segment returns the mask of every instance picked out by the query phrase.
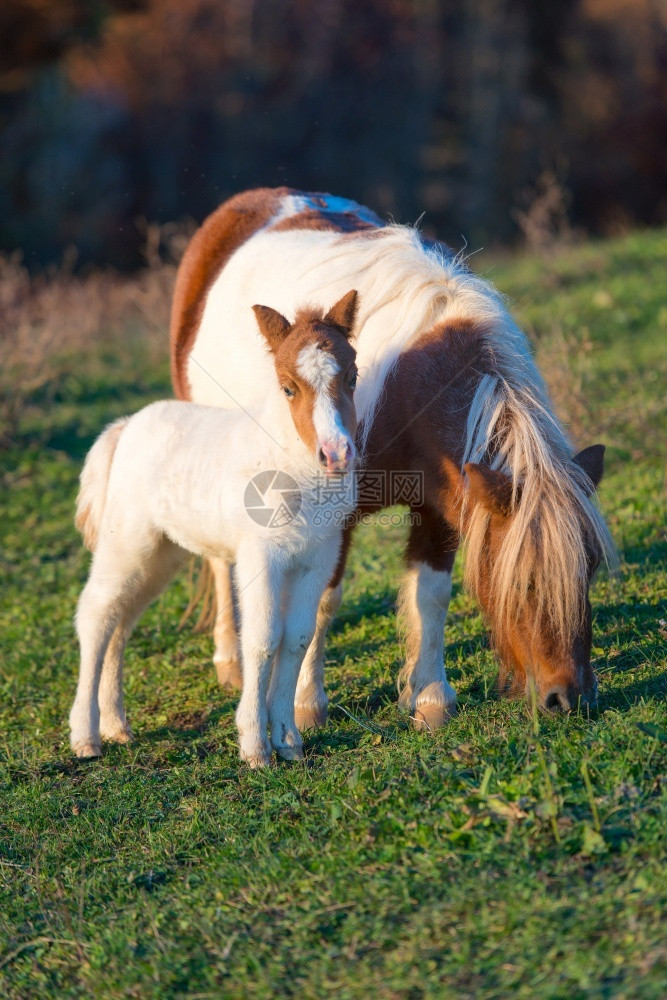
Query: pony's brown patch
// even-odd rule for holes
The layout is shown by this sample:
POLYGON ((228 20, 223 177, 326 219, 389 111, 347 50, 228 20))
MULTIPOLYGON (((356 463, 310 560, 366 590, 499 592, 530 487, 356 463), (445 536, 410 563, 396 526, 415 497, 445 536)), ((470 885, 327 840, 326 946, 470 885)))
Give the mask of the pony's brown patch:
POLYGON ((363 219, 353 212, 336 212, 313 208, 307 208, 299 212, 282 219, 270 227, 271 231, 276 232, 297 230, 333 231, 343 234, 360 232, 366 230, 373 230, 377 228, 373 223, 363 219))
POLYGON ((264 188, 245 192, 229 199, 207 218, 190 241, 179 267, 172 306, 170 333, 171 353, 171 375, 176 397, 183 399, 191 398, 186 367, 201 321, 208 293, 215 280, 234 252, 276 215, 282 198, 292 193, 288 187, 272 189, 264 188))

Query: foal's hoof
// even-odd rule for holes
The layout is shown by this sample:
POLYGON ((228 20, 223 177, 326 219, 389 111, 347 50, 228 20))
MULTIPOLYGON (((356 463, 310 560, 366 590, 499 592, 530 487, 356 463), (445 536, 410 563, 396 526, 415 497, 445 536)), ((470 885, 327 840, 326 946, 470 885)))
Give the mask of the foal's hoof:
POLYGON ((296 725, 300 732, 309 729, 323 727, 327 721, 327 706, 295 706, 294 711, 296 725))
POLYGON ((88 759, 101 757, 102 753, 101 744, 97 743, 85 743, 73 747, 73 750, 77 758, 82 759, 88 759))
POLYGON ((241 758, 253 770, 257 770, 267 768, 271 766, 271 756, 263 754, 244 756, 242 753, 241 758))
POLYGON ((414 729, 418 731, 427 732, 434 732, 439 729, 444 728, 448 723, 456 714, 456 702, 450 705, 432 704, 425 704, 414 708, 411 720, 414 729))
POLYGON ((134 738, 134 734, 127 723, 119 720, 112 722, 105 726, 104 721, 100 719, 100 736, 108 743, 131 743, 134 738))
POLYGON ((275 747, 276 753, 282 760, 289 761, 300 761, 304 760, 304 755, 303 748, 300 746, 296 747, 282 746, 280 747, 275 747))
POLYGON ((272 747, 268 740, 246 740, 244 749, 244 741, 240 741, 239 746, 239 753, 241 760, 245 762, 251 769, 256 770, 268 767, 272 764, 272 747))
POLYGON ((238 660, 232 659, 233 660, 218 661, 214 660, 218 682, 222 687, 237 690, 242 689, 242 672, 240 664, 238 660))
POLYGON ((101 736, 104 741, 120 744, 127 744, 133 741, 134 735, 129 725, 124 726, 124 727, 112 730, 106 731, 101 726, 101 736))

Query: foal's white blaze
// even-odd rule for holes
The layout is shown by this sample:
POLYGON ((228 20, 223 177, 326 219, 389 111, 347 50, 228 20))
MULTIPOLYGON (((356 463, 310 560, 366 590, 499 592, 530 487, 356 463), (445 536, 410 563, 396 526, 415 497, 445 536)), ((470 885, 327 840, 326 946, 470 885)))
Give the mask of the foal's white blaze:
POLYGON ((355 456, 354 442, 344 425, 332 398, 331 386, 340 369, 335 357, 312 342, 301 350, 297 359, 297 372, 315 391, 315 400, 313 410, 313 423, 317 437, 317 451, 323 453, 326 459, 327 471, 344 471, 352 466, 355 456))

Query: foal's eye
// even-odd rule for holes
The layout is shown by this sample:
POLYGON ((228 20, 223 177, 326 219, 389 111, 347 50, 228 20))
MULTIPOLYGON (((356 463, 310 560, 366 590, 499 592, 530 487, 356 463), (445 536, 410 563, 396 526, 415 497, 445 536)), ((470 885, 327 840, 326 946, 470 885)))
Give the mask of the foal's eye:
POLYGON ((349 387, 354 390, 356 386, 357 382, 358 374, 359 373, 355 372, 350 376, 349 383, 349 387))
POLYGON ((292 399, 295 395, 295 394, 294 390, 287 386, 283 386, 283 391, 287 398, 292 399))

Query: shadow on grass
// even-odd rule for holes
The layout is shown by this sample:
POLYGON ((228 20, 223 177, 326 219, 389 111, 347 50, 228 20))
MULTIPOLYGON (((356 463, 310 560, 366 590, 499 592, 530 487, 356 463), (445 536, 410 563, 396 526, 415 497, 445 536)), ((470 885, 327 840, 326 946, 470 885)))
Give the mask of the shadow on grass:
POLYGON ((609 710, 622 710, 630 708, 642 700, 652 700, 663 701, 667 696, 667 671, 663 671, 650 679, 636 681, 625 686, 601 693, 599 697, 598 710, 600 715, 609 710))
POLYGON ((341 720, 349 719, 348 711, 354 715, 359 714, 371 718, 389 703, 396 702, 398 697, 396 685, 394 681, 374 685, 369 689, 360 694, 359 693, 349 698, 345 698, 344 682, 331 691, 331 701, 329 715, 332 720, 341 720))
POLYGON ((25 430, 12 440, 18 448, 37 446, 64 452, 74 460, 82 461, 94 441, 108 423, 119 416, 133 413, 156 398, 169 398, 173 395, 170 387, 158 373, 150 377, 143 376, 135 381, 130 380, 125 372, 114 368, 104 380, 79 382, 67 376, 61 384, 36 394, 27 401, 25 430))
POLYGON ((353 626, 357 625, 366 618, 386 617, 395 614, 396 610, 397 591, 395 587, 386 587, 381 590, 377 590, 372 593, 365 591, 353 600, 346 600, 341 611, 336 616, 331 628, 331 634, 337 634, 346 626, 353 626))

